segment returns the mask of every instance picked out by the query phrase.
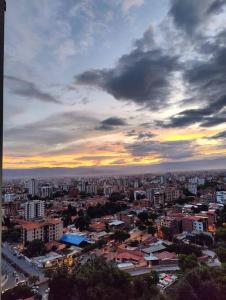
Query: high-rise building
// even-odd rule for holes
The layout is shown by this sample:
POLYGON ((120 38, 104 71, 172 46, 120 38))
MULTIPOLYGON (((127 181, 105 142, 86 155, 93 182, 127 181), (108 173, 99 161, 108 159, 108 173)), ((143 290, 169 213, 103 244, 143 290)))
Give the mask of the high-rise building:
POLYGON ((44 217, 45 209, 45 205, 44 201, 38 200, 32 200, 34 201, 29 201, 25 203, 25 219, 27 220, 36 219, 44 217))
POLYGON ((47 198, 51 197, 52 193, 52 187, 48 185, 44 185, 46 186, 41 186, 40 189, 40 197, 44 199, 47 198))
POLYGON ((216 199, 217 203, 226 204, 226 191, 217 191, 216 194, 216 199))
POLYGON ((4 202, 7 202, 5 203, 10 202, 11 202, 15 200, 16 196, 14 193, 8 193, 4 195, 4 202))
POLYGON ((197 195, 197 184, 195 183, 188 183, 187 187, 188 191, 195 195, 197 195))
POLYGON ((37 196, 38 196, 38 191, 39 193, 38 186, 38 181, 35 179, 31 179, 29 182, 29 188, 28 186, 29 190, 29 193, 32 197, 37 196))

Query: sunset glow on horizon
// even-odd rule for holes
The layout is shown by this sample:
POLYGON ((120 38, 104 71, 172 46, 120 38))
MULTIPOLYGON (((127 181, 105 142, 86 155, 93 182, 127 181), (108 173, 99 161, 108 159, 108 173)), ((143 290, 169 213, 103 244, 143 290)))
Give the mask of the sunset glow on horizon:
POLYGON ((74 1, 52 0, 31 1, 25 0, 15 1, 9 0, 6 14, 5 43, 4 160, 4 169, 52 168, 57 167, 74 168, 79 167, 144 166, 172 162, 177 163, 201 160, 205 169, 205 160, 219 159, 226 168, 226 66, 225 62, 226 50, 226 10, 224 5, 217 12, 211 7, 212 0, 196 5, 194 1, 184 1, 183 5, 178 1, 163 0, 157 1, 137 0, 98 1, 84 0, 74 1), (186 18, 181 17, 182 12, 188 12, 186 18))

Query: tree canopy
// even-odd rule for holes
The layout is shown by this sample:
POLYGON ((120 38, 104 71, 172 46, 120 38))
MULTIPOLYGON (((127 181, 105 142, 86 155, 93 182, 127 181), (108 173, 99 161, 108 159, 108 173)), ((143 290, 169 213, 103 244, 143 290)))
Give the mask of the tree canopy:
POLYGON ((45 245, 43 241, 39 239, 34 239, 34 240, 28 243, 26 247, 27 247, 25 251, 25 255, 29 257, 32 257, 44 255, 46 252, 46 250, 45 245))
POLYGON ((55 272, 50 281, 50 287, 49 300, 57 300, 66 299, 70 300, 74 299, 81 300, 116 300, 114 299, 127 300, 129 299, 134 300, 157 299, 157 295, 160 295, 159 291, 156 287, 156 283, 158 282, 158 275, 154 272, 138 278, 133 278, 127 273, 118 269, 113 262, 108 262, 102 257, 93 257, 95 258, 90 258, 88 262, 80 267, 74 272, 71 275, 65 267, 55 272))
POLYGON ((15 300, 28 298, 32 296, 33 296, 33 292, 31 290, 27 285, 23 285, 19 284, 13 288, 8 290, 4 293, 1 295, 1 299, 4 300, 15 300))

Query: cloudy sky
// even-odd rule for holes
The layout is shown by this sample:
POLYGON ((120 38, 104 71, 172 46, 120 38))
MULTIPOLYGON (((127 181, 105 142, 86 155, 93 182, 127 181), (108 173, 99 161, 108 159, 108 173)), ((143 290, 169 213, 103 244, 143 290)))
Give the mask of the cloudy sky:
POLYGON ((202 161, 205 168, 210 160, 222 161, 222 167, 226 165, 226 0, 54 0, 7 0, 7 6, 5 35, 6 39, 5 48, 4 167, 9 168, 108 166, 140 166, 158 164, 202 161))

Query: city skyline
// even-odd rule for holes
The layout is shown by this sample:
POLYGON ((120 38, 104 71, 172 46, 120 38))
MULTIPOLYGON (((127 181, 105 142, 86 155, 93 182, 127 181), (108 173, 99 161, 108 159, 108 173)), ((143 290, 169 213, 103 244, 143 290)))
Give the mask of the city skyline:
POLYGON ((7 4, 5 38, 5 85, 4 130, 4 169, 18 169, 51 167, 80 168, 86 167, 101 168, 124 168, 155 166, 174 165, 176 170, 182 165, 190 166, 197 164, 204 169, 216 162, 216 168, 226 168, 225 131, 226 113, 225 109, 226 99, 225 80, 226 64, 226 12, 225 1, 212 0, 202 1, 167 1, 127 0, 105 1, 71 1, 53 0, 33 2, 22 0, 16 2, 9 0, 7 4))

